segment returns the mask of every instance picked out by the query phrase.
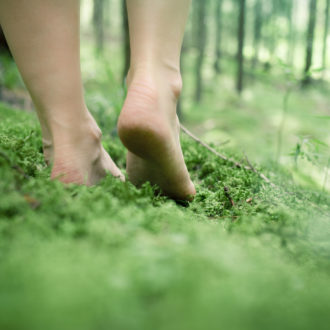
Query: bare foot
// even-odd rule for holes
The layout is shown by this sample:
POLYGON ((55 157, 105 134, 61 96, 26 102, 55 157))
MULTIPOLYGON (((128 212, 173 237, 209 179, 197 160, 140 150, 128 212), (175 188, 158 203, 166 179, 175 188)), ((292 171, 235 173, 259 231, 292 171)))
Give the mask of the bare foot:
MULTIPOLYGON (((43 149, 43 153, 45 162, 49 167, 53 162, 53 158, 54 154, 53 145, 52 139, 49 134, 45 133, 47 134, 42 133, 43 137, 42 139, 43 149)), ((42 131, 44 131, 43 129, 42 131)))
POLYGON ((43 113, 37 111, 39 122, 41 127, 42 139, 43 153, 45 162, 48 166, 52 164, 53 162, 54 151, 53 148, 53 140, 49 126, 47 125, 47 121, 45 117, 41 114, 43 113))
POLYGON ((64 183, 71 183, 91 185, 95 184, 109 173, 119 178, 124 182, 124 177, 103 147, 101 143, 101 132, 93 118, 90 115, 90 119, 83 124, 74 126, 74 130, 67 127, 58 127, 53 135, 54 141, 54 158, 51 179, 58 179, 64 183))
POLYGON ((147 181, 158 185, 164 194, 175 199, 186 200, 191 200, 195 194, 195 189, 188 172, 184 160, 179 139, 180 127, 176 112, 177 101, 181 87, 181 78, 177 74, 174 79, 166 79, 166 75, 136 72, 128 78, 128 93, 118 123, 118 132, 123 144, 128 148, 127 163, 127 171, 129 179, 132 183, 138 186, 147 181))

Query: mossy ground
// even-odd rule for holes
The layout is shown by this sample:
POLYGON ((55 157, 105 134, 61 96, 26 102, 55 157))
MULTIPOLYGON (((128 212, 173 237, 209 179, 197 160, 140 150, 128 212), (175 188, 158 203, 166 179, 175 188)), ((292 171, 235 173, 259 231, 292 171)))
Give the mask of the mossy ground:
MULTIPOLYGON (((49 169, 45 166, 41 151, 41 137, 36 118, 30 114, 7 108, 0 105, 0 329, 15 329, 48 330, 133 329, 238 329, 328 329, 330 321, 330 247, 329 196, 318 190, 307 190, 295 185, 284 168, 270 166, 261 170, 278 186, 273 189, 254 173, 232 167, 187 137, 183 136, 183 148, 186 162, 197 188, 197 197, 188 207, 154 194, 154 188, 147 184, 141 189, 108 177, 95 187, 67 186, 49 180, 49 169), (224 193, 224 186, 229 188, 234 207, 224 193), (20 167, 29 178, 25 178, 14 166, 20 167)), ((120 167, 125 167, 125 151, 117 137, 105 133, 104 144, 120 167)), ((222 149, 223 153, 235 157, 234 150, 222 149)))

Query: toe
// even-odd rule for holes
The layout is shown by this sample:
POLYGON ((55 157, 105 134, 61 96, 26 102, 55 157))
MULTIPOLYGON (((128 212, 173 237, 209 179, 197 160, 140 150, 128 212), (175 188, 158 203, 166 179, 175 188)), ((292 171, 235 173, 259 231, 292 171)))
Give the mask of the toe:
POLYGON ((120 179, 123 182, 125 182, 125 177, 117 166, 106 151, 104 149, 104 152, 106 160, 106 166, 105 166, 107 169, 111 174, 113 176, 116 178, 120 179))

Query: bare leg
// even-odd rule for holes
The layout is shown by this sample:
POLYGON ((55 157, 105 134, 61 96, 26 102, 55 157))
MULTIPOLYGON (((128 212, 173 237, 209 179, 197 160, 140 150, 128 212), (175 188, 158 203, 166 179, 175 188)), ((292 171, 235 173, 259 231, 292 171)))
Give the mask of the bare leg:
POLYGON ((41 125, 44 145, 44 152, 46 161, 53 161, 52 178, 59 177, 60 181, 67 182, 94 184, 108 172, 120 177, 120 172, 101 145, 101 133, 96 123, 86 107, 83 96, 83 89, 81 80, 79 50, 79 0, 0 0, 0 21, 12 52, 19 69, 35 104, 41 125))
POLYGON ((177 101, 181 90, 180 57, 182 42, 190 0, 127 0, 131 47, 131 61, 129 73, 127 78, 128 86, 128 93, 118 123, 118 133, 124 144, 129 150, 127 158, 127 170, 129 178, 134 184, 138 185, 146 181, 159 185, 163 192, 171 197, 178 199, 191 199, 195 193, 195 189, 190 179, 182 154, 179 137, 180 126, 176 113, 177 101))

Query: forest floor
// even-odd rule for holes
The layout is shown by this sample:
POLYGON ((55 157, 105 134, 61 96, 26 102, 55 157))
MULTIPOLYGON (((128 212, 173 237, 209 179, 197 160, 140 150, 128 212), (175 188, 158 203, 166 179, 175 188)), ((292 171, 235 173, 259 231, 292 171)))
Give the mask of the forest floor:
MULTIPOLYGON (((12 109, 2 104, 0 108, 0 329, 28 329, 39 330, 142 329, 147 330, 224 329, 228 330, 259 329, 327 329, 330 322, 330 196, 317 185, 305 187, 297 184, 287 167, 269 162, 266 166, 253 165, 258 171, 264 173, 275 186, 266 183, 257 173, 238 168, 216 156, 187 136, 182 136, 183 150, 187 165, 197 189, 196 199, 187 206, 154 194, 154 188, 147 184, 141 189, 108 177, 95 187, 64 186, 58 182, 48 180, 50 171, 42 159, 40 130, 34 114, 12 109)), ((125 168, 125 151, 115 133, 104 134, 104 145, 120 168, 125 168)), ((235 147, 226 145, 214 147, 226 156, 240 160, 243 156, 235 147)), ((98 113, 98 121, 102 123, 102 112, 98 113)), ((104 132, 107 125, 103 121, 102 127, 104 132)))
MULTIPOLYGON (((235 83, 232 78, 235 74, 235 68, 231 69, 232 63, 228 61, 223 64, 230 72, 223 72, 217 77, 212 73, 205 77, 205 90, 201 104, 194 102, 193 88, 191 84, 194 80, 191 74, 194 68, 189 68, 184 80, 188 86, 184 87, 183 117, 187 126, 205 141, 216 145, 229 147, 236 150, 242 155, 247 154, 250 159, 265 166, 280 164, 290 170, 296 183, 311 187, 320 187, 324 186, 325 169, 330 159, 330 105, 329 101, 330 89, 330 84, 321 80, 316 80, 307 88, 301 88, 300 80, 283 74, 281 70, 275 68, 270 72, 264 72, 260 69, 254 70, 247 74, 244 81, 245 85, 242 95, 238 98, 235 89, 235 83)), ((330 181, 325 186, 330 193, 330 181)))

